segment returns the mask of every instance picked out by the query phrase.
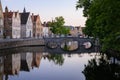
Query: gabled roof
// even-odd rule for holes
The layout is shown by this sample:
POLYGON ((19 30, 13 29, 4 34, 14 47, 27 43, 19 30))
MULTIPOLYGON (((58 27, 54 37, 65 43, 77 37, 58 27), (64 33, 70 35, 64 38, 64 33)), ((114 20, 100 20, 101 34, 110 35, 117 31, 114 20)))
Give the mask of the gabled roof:
POLYGON ((37 20, 38 15, 34 15, 34 22, 38 21, 37 20))
POLYGON ((13 12, 8 12, 7 16, 8 18, 12 18, 13 14, 13 12))
POLYGON ((38 15, 32 15, 31 17, 33 22, 36 22, 38 17, 40 16, 38 15))
POLYGON ((21 24, 26 24, 29 16, 30 14, 30 12, 25 12, 27 13, 20 13, 21 19, 21 24))

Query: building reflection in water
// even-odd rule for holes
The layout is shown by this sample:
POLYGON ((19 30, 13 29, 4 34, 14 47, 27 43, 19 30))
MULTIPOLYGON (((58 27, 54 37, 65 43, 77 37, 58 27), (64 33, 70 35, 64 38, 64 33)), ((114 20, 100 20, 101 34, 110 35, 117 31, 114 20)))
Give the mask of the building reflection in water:
POLYGON ((21 53, 21 66, 20 70, 23 71, 28 71, 29 72, 32 68, 32 66, 33 54, 29 52, 25 53, 21 53))
POLYGON ((20 69, 20 65, 21 61, 20 63, 21 58, 20 54, 11 54, 13 55, 8 55, 4 56, 4 73, 6 77, 7 80, 8 76, 9 75, 15 75, 19 74, 20 69))
POLYGON ((3 80, 4 70, 4 58, 2 57, 0 57, 0 80, 3 80))
MULTIPOLYGON (((18 75, 20 75, 20 71, 27 72, 29 72, 35 68, 40 68, 40 66, 41 60, 46 59, 49 61, 47 62, 52 62, 56 65, 60 66, 64 66, 64 62, 65 64, 67 60, 64 59, 72 58, 74 59, 75 54, 52 54, 52 53, 50 54, 46 52, 47 53, 41 52, 22 52, 24 53, 11 54, 10 52, 10 55, 5 55, 0 57, 0 80, 9 80, 11 75, 13 76, 18 75), (68 56, 67 57, 67 58, 64 57, 68 56)), ((105 55, 107 54, 94 53, 84 53, 78 54, 76 53, 77 56, 81 58, 85 57, 83 58, 85 58, 87 62, 87 57, 89 56, 84 57, 87 54, 91 57, 92 57, 91 60, 88 61, 88 64, 84 65, 86 66, 82 69, 84 76, 85 74, 86 80, 120 80, 120 60, 117 59, 111 56, 105 55)), ((77 63, 76 59, 77 60, 75 56, 75 63, 76 61, 77 63)), ((76 64, 75 66, 79 65, 80 64, 76 64)), ((67 68, 70 67, 69 65, 67 68)), ((79 73, 78 76, 80 76, 79 73)), ((65 73, 64 75, 66 75, 65 73)), ((42 66, 41 67, 42 69, 42 66)))
POLYGON ((32 64, 32 68, 36 67, 39 68, 40 67, 40 63, 43 55, 41 54, 43 53, 33 53, 33 59, 32 64))
POLYGON ((4 68, 5 68, 4 72, 7 76, 9 74, 10 75, 14 75, 19 73, 20 69, 20 58, 21 60, 20 54, 11 54, 13 55, 8 55, 4 57, 4 68))
POLYGON ((25 71, 28 72, 35 67, 39 68, 40 67, 40 63, 42 58, 42 53, 34 53, 29 52, 25 53, 20 53, 8 55, 2 56, 0 58, 0 80, 4 80, 3 79, 4 76, 5 80, 8 80, 10 75, 19 75, 20 70, 21 71, 25 71))

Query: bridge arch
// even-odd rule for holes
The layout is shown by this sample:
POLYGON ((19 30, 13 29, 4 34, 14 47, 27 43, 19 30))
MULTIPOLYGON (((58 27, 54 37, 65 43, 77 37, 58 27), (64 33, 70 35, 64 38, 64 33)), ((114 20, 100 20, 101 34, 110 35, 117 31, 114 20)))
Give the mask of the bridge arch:
POLYGON ((63 38, 45 38, 45 43, 47 47, 54 49, 59 49, 60 51, 61 47, 61 43, 62 44, 66 42, 73 41, 77 41, 78 43, 78 48, 76 50, 80 51, 78 50, 84 50, 85 49, 85 45, 82 45, 86 42, 90 42, 92 45, 93 48, 94 44, 94 39, 86 38, 72 37, 65 37, 63 38))

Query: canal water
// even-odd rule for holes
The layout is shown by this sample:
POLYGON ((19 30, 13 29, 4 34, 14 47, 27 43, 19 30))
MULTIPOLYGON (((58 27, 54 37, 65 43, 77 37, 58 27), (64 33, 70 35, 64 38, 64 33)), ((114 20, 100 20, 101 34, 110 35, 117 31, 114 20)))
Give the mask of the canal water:
POLYGON ((120 63, 119 59, 109 56, 105 54, 101 54, 97 52, 85 53, 73 53, 75 52, 69 53, 61 53, 61 54, 45 52, 42 49, 44 48, 36 47, 38 48, 33 47, 29 48, 33 50, 29 50, 26 46, 25 48, 19 48, 7 50, 4 50, 0 51, 0 80, 120 80, 120 63))

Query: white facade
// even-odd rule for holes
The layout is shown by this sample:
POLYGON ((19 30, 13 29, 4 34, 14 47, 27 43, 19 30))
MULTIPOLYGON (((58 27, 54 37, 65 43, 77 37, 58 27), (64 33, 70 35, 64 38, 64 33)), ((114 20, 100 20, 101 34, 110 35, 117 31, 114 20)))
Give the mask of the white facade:
POLYGON ((44 37, 48 37, 49 35, 49 27, 43 27, 43 35, 44 37))
POLYGON ((26 26, 26 37, 33 37, 33 26, 31 16, 29 14, 28 20, 26 26))
POLYGON ((21 13, 22 16, 20 17, 22 18, 21 21, 21 38, 32 38, 33 36, 33 25, 32 20, 30 14, 31 13, 21 13), (24 17, 27 15, 29 17, 24 17), (26 20, 26 18, 27 18, 27 19, 26 20), (23 21, 22 22, 22 20, 23 20, 23 21), (24 23, 24 21, 25 21, 25 22, 24 23))
POLYGON ((12 38, 20 38, 21 36, 21 25, 19 12, 13 12, 12 21, 12 38))

